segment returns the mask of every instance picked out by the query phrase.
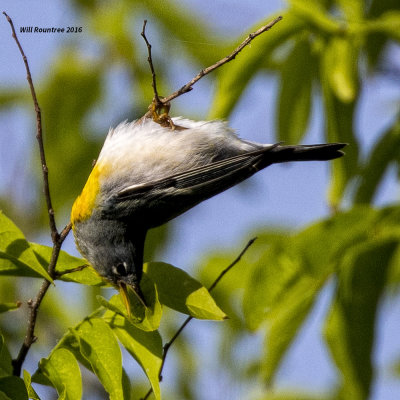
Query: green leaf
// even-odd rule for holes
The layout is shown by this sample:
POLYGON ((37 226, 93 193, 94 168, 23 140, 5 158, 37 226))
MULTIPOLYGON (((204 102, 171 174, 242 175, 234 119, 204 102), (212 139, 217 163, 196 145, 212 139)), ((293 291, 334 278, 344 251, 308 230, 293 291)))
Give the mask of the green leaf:
POLYGON ((281 235, 270 239, 269 245, 259 257, 245 291, 243 302, 243 307, 246 323, 249 329, 256 330, 263 324, 267 323, 268 331, 266 338, 266 360, 264 364, 264 371, 265 377, 269 382, 273 379, 282 359, 308 315, 320 290, 336 269, 344 254, 355 246, 366 241, 379 232, 383 236, 390 225, 388 221, 394 221, 390 224, 397 224, 397 220, 393 213, 388 211, 386 216, 366 207, 361 207, 346 213, 338 213, 333 217, 313 225, 293 235, 281 235))
POLYGON ((387 131, 382 135, 380 137, 370 153, 367 161, 360 173, 359 185, 355 195, 354 202, 357 203, 368 203, 372 202, 375 194, 378 189, 384 174, 390 164, 397 159, 400 152, 400 119, 387 131))
POLYGON ((36 400, 41 400, 34 389, 33 390, 31 376, 28 371, 24 370, 23 371, 23 377, 26 388, 28 392, 29 399, 36 400))
POLYGON ((0 303, 0 313, 6 312, 12 310, 18 309, 21 305, 23 303, 19 302, 15 302, 17 303, 0 303))
POLYGON ((325 337, 334 360, 343 375, 343 383, 342 398, 351 400, 366 399, 369 395, 373 377, 372 354, 373 349, 376 317, 378 303, 384 291, 387 273, 394 253, 399 244, 398 240, 378 240, 374 239, 358 245, 344 257, 339 273, 339 282, 333 306, 329 314, 325 328, 325 337))
POLYGON ((307 128, 310 114, 312 89, 312 78, 313 74, 310 66, 314 64, 310 46, 307 40, 299 39, 296 43, 293 49, 283 64, 283 68, 281 74, 281 81, 278 99, 278 112, 277 117, 278 135, 279 141, 283 141, 289 143, 298 143, 303 137, 307 128), (295 77, 301 77, 300 79, 295 77))
POLYGON ((372 20, 372 18, 380 16, 386 12, 391 10, 395 10, 398 9, 398 1, 396 0, 372 0, 370 6, 368 10, 368 15, 372 20))
POLYGON ((288 252, 292 247, 291 243, 294 240, 287 236, 283 241, 271 242, 259 259, 254 268, 245 291, 243 302, 243 309, 247 327, 251 330, 255 330, 259 328, 262 323, 266 321, 275 304, 281 301, 282 296, 286 293, 297 279, 301 276, 302 268, 301 258, 296 257, 288 252), (289 243, 286 249, 283 243, 289 243))
MULTIPOLYGON (((59 256, 56 267, 56 272, 63 273, 59 278, 61 280, 71 282, 81 283, 81 284, 98 286, 106 284, 99 274, 91 266, 87 265, 87 261, 83 259, 74 257, 70 255, 66 252, 61 250, 59 256), (67 271, 83 266, 86 265, 86 267, 80 271, 65 273, 67 271)), ((47 246, 34 243, 31 242, 30 244, 40 264, 45 267, 49 264, 52 252, 52 248, 47 246)))
MULTIPOLYGON (((106 375, 114 370, 119 377, 119 367, 120 353, 115 353, 119 348, 114 337, 110 335, 110 328, 102 332, 102 324, 99 328, 96 316, 99 314, 100 309, 95 311, 92 315, 86 318, 75 327, 65 334, 52 351, 49 357, 56 351, 60 349, 67 349, 74 355, 76 359, 88 369, 100 376, 105 376, 105 381, 110 380, 106 375), (87 356, 82 349, 82 342, 86 336, 88 340, 94 340, 89 344, 94 348, 93 357, 87 356), (97 357, 102 359, 106 364, 110 360, 108 371, 104 371, 105 366, 96 367, 100 372, 95 371, 97 357), (92 336, 92 330, 97 329, 98 333, 92 336), (101 348, 98 353, 97 347, 101 348)), ((159 367, 162 354, 162 347, 161 338, 157 331, 150 332, 146 332, 133 326, 126 318, 110 311, 108 311, 104 314, 104 318, 122 343, 143 368, 155 390, 155 394, 159 392, 155 378, 157 372, 159 367)), ((46 378, 39 370, 33 375, 33 380, 38 383, 50 385, 46 378)), ((126 378, 122 376, 121 386, 127 387, 126 378)), ((108 386, 114 384, 118 386, 118 382, 114 380, 114 383, 109 383, 108 386)))
POLYGON ((12 400, 28 400, 28 394, 24 382, 21 378, 13 376, 9 376, 5 377, 0 377, 0 393, 2 393, 9 397, 12 400))
POLYGON ((400 13, 399 9, 394 11, 390 11, 385 13, 379 18, 375 20, 369 22, 368 27, 370 30, 383 33, 389 37, 395 40, 400 42, 400 13))
POLYGON ((116 339, 110 327, 102 319, 96 318, 92 318, 82 322, 75 330, 78 338, 79 338, 80 352, 89 362, 93 370, 106 390, 109 394, 111 400, 116 400, 123 399, 122 378, 122 359, 121 352, 116 339))
POLYGON ((326 51, 322 51, 320 63, 320 81, 322 89, 323 98, 325 113, 325 122, 328 142, 336 142, 349 143, 345 150, 346 156, 332 162, 332 179, 331 186, 329 190, 328 199, 331 206, 334 210, 338 208, 348 183, 355 174, 357 170, 358 156, 358 143, 353 130, 353 123, 355 111, 355 102, 343 103, 335 96, 329 83, 329 76, 331 72, 331 62, 337 62, 329 59, 326 51))
POLYGON ((131 399, 132 397, 132 386, 128 375, 125 369, 123 367, 122 374, 122 379, 123 395, 123 399, 131 399))
POLYGON ((308 27, 313 29, 319 33, 321 32, 323 33, 334 34, 339 32, 341 28, 340 26, 340 22, 335 20, 331 17, 329 13, 324 10, 318 2, 314 1, 312 2, 312 6, 310 6, 309 2, 305 2, 301 0, 290 0, 290 4, 291 6, 290 10, 295 16, 303 21, 308 27))
POLYGON ((162 341, 158 331, 146 332, 137 328, 131 324, 124 318, 118 315, 114 315, 114 317, 110 319, 110 326, 124 347, 139 364, 147 376, 152 387, 156 399, 160 399, 161 396, 158 376, 162 361, 162 354, 163 350, 162 345, 162 341))
POLYGON ((376 68, 379 62, 388 42, 388 38, 386 34, 378 31, 374 35, 374 33, 370 31, 374 29, 369 25, 374 24, 374 20, 383 15, 385 12, 398 9, 398 0, 372 0, 370 6, 368 10, 368 18, 365 23, 365 27, 368 27, 369 34, 365 44, 365 48, 368 58, 369 63, 371 68, 376 68))
POLYGON ((61 348, 51 353, 51 354, 47 359, 43 358, 39 364, 39 369, 42 374, 48 378, 56 389, 61 398, 67 400, 77 400, 82 398, 82 382, 81 373, 77 361, 71 352, 66 349, 61 348))
POLYGON ((4 392, 0 391, 0 400, 12 400, 14 399, 9 399, 11 398, 7 396, 4 392))
POLYGON ((265 344, 265 360, 263 364, 264 375, 267 382, 271 383, 283 357, 293 341, 308 315, 321 288, 321 285, 324 281, 319 282, 305 275, 301 278, 293 283, 290 287, 287 287, 285 295, 267 316, 267 322, 268 326, 265 344))
MULTIPOLYGON (((281 46, 290 38, 302 31, 305 25, 300 19, 286 12, 283 16, 283 20, 273 27, 270 31, 266 32, 258 37, 252 42, 251 46, 247 46, 235 60, 222 68, 217 74, 217 85, 216 92, 210 112, 209 119, 222 118, 227 118, 232 112, 240 97, 246 88, 249 82, 264 65, 266 59, 270 58, 272 53, 277 47, 281 46)), ((249 30, 254 31, 258 29, 260 25, 269 23, 276 15, 262 21, 249 30)), ((231 47, 234 48, 243 38, 235 40, 231 47)))
MULTIPOLYGON (((272 241, 256 265, 245 292, 243 303, 243 311, 247 327, 252 330, 258 329, 262 324, 266 323, 268 328, 265 345, 266 349, 266 355, 263 364, 263 374, 268 383, 272 381, 282 359, 309 313, 316 297, 329 275, 332 265, 327 254, 323 268, 313 265, 313 260, 306 250, 309 244, 316 235, 321 234, 321 226, 318 230, 312 227, 294 236, 283 236, 272 241)), ((324 243, 324 235, 317 239, 324 243)))
POLYGON ((7 107, 15 106, 15 105, 26 101, 31 99, 28 98, 26 89, 25 87, 21 88, 16 88, 13 86, 12 90, 7 89, 3 86, 1 91, 0 94, 0 109, 3 109, 7 107))
MULTIPOLYGON (((59 349, 66 349, 70 351, 80 363, 86 367, 89 371, 94 372, 90 362, 81 354, 79 337, 77 332, 81 326, 89 324, 92 319, 97 317, 101 313, 102 309, 98 308, 100 309, 94 311, 91 315, 87 317, 73 328, 70 328, 68 332, 59 340, 57 344, 52 350, 49 356, 50 358, 53 353, 59 349)), ((32 375, 32 380, 37 383, 51 386, 51 382, 38 370, 32 375)))
MULTIPOLYGON (((123 397, 117 397, 123 392, 122 385, 122 362, 121 353, 116 339, 108 325, 103 321, 97 317, 102 311, 102 309, 98 309, 66 333, 52 350, 48 358, 51 358, 52 354, 61 349, 66 349, 71 352, 78 361, 90 371, 96 374, 105 388, 113 397, 117 399, 123 397)), ((34 374, 32 378, 33 381, 44 385, 53 386, 47 377, 38 369, 34 374)))
MULTIPOLYGON (((311 225, 293 235, 283 234, 275 237, 271 236, 264 246, 264 250, 258 254, 256 263, 245 291, 243 307, 245 311, 246 319, 249 329, 255 330, 262 324, 272 307, 281 302, 287 291, 296 282, 305 275, 311 279, 318 281, 329 276, 335 269, 343 253, 349 248, 368 239, 378 229, 379 221, 386 220, 378 213, 369 207, 359 207, 345 213, 338 213, 333 217, 311 225), (324 260, 323 265, 320 260, 324 260)), ((390 218, 394 219, 391 213, 390 218)))
POLYGON ((343 11, 345 15, 348 22, 355 23, 361 23, 363 19, 365 11, 364 8, 366 8, 366 3, 362 0, 338 0, 338 3, 343 11))
POLYGON ((12 375, 13 371, 12 363, 12 359, 10 354, 6 345, 5 346, 4 337, 3 337, 0 332, 0 377, 2 377, 12 375))
POLYGON ((331 88, 340 101, 347 103, 354 101, 358 91, 358 50, 351 41, 349 37, 333 37, 324 50, 326 59, 327 75, 331 88))
POLYGON ((206 288, 184 271, 166 263, 158 262, 151 262, 144 265, 144 270, 155 283, 157 287, 161 303, 175 310, 192 316, 196 318, 202 319, 223 320, 228 316, 218 307, 206 288))
POLYGON ((37 260, 33 251, 20 230, 15 224, 0 211, 0 275, 26 276, 33 277, 43 277, 52 282, 52 281, 45 268, 43 268, 37 260))

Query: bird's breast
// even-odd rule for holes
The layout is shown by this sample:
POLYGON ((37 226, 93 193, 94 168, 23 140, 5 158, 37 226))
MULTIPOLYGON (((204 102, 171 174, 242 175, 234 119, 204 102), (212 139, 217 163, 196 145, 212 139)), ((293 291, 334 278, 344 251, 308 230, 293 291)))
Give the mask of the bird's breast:
POLYGON ((92 214, 97 205, 97 201, 100 191, 100 177, 107 173, 107 168, 103 165, 95 165, 81 193, 75 201, 72 208, 71 215, 71 220, 73 227, 77 223, 82 222, 88 219, 92 214))

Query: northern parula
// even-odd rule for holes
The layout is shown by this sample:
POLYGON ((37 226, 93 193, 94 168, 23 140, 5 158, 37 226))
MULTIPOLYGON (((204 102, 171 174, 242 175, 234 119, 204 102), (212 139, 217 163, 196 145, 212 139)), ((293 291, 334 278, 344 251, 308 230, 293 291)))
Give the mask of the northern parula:
POLYGON ((171 119, 175 129, 158 124, 150 118, 144 118, 130 123, 125 122, 110 130, 96 163, 80 195, 73 205, 71 219, 75 240, 79 251, 100 274, 118 288, 124 298, 127 288, 131 288, 143 299, 139 286, 142 274, 143 252, 146 233, 149 229, 163 224, 203 201, 241 182, 271 164, 294 161, 330 160, 343 156, 342 148, 346 145, 341 143, 286 146, 279 144, 260 144, 240 139, 224 121, 194 121, 178 117, 171 119))

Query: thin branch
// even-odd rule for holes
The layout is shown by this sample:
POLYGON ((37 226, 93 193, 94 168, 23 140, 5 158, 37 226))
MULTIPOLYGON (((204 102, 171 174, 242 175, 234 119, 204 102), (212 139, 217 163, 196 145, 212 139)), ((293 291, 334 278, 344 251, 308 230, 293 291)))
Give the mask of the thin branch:
MULTIPOLYGON (((56 278, 55 269, 60 252, 62 244, 71 229, 71 222, 66 226, 60 234, 57 229, 55 221, 54 211, 52 205, 49 186, 48 173, 48 169, 46 161, 42 130, 41 111, 38 102, 27 58, 25 55, 16 33, 12 19, 8 16, 6 12, 3 12, 11 27, 13 37, 18 47, 24 63, 36 115, 36 137, 38 142, 41 162, 44 187, 44 192, 48 211, 50 228, 53 245, 52 252, 48 268, 48 273, 52 280, 56 278)), ((13 375, 20 376, 22 367, 31 346, 37 339, 34 333, 38 311, 41 303, 51 284, 50 280, 44 280, 37 294, 34 299, 27 302, 30 309, 26 334, 18 354, 17 358, 13 360, 13 375)))
POLYGON ((55 277, 58 278, 71 273, 78 272, 83 270, 89 266, 88 264, 86 264, 73 268, 62 271, 55 271, 55 277))
POLYGON ((50 193, 48 176, 48 172, 43 141, 42 130, 41 110, 38 103, 36 92, 34 87, 28 62, 16 33, 12 19, 8 16, 6 12, 3 12, 12 29, 12 36, 16 42, 24 62, 27 75, 27 78, 29 85, 36 114, 37 131, 36 136, 39 146, 40 155, 44 187, 44 192, 48 211, 51 236, 54 244, 56 243, 59 237, 58 231, 57 231, 50 193))
POLYGON ((13 370, 13 375, 20 376, 22 367, 23 364, 31 346, 35 341, 36 343, 37 338, 34 334, 34 331, 39 307, 51 283, 47 280, 44 280, 38 293, 34 300, 29 300, 28 303, 30 310, 28 322, 28 326, 27 331, 25 337, 18 354, 17 358, 12 360, 13 370))
MULTIPOLYGON (((192 316, 188 316, 183 323, 169 341, 164 345, 163 349, 163 353, 162 360, 158 377, 160 382, 162 381, 162 373, 165 363, 167 355, 169 350, 172 345, 180 335, 184 329, 189 323, 193 318, 192 316)), ((246 245, 240 253, 233 262, 226 267, 218 276, 208 289, 210 293, 216 286, 225 274, 228 272, 238 263, 249 248, 254 242, 258 238, 252 238, 246 245)), ((141 400, 146 400, 150 396, 154 389, 150 388, 146 394, 141 400)))
POLYGON ((71 230, 72 228, 72 224, 70 221, 64 228, 61 232, 60 234, 60 238, 61 242, 63 242, 71 230))
POLYGON ((241 252, 233 262, 223 270, 213 283, 212 283, 208 289, 210 293, 216 286, 225 274, 236 265, 247 251, 250 246, 254 243, 257 238, 255 237, 250 240, 241 252))
MULTIPOLYGON (((206 68, 201 70, 193 79, 176 91, 170 95, 159 100, 163 103, 167 103, 176 98, 192 90, 192 86, 203 77, 216 69, 229 62, 233 60, 243 49, 245 47, 250 44, 253 39, 265 32, 269 30, 277 23, 282 20, 283 16, 279 16, 266 25, 260 27, 256 32, 250 33, 247 37, 232 53, 220 60, 214 64, 206 68)), ((145 116, 150 118, 151 114, 148 112, 145 116)))
POLYGON ((143 38, 146 44, 148 51, 148 57, 147 59, 151 70, 152 76, 152 85, 154 93, 154 97, 157 108, 158 107, 163 104, 162 103, 158 94, 156 82, 156 75, 154 67, 152 60, 152 55, 151 51, 152 47, 147 38, 146 35, 145 31, 147 23, 147 20, 144 20, 141 35, 143 38))
POLYGON ((176 128, 168 114, 170 109, 170 102, 164 102, 160 97, 157 90, 156 75, 152 58, 151 45, 147 38, 145 31, 147 23, 147 20, 144 20, 141 36, 143 37, 147 47, 148 51, 148 61, 152 75, 152 84, 154 95, 153 101, 148 108, 148 113, 146 113, 146 116, 151 115, 154 121, 165 127, 170 127, 173 131, 176 128))

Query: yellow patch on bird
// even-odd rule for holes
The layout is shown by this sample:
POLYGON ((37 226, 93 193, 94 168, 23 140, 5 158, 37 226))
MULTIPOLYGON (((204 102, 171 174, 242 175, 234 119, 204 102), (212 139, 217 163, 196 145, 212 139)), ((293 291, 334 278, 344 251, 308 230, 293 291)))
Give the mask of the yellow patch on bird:
POLYGON ((77 223, 83 221, 91 217, 93 211, 96 206, 97 197, 100 191, 100 182, 99 177, 105 173, 105 169, 103 165, 96 164, 91 173, 81 193, 75 201, 72 208, 71 214, 71 218, 72 226, 77 223))

